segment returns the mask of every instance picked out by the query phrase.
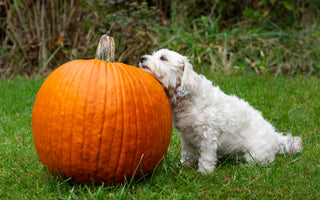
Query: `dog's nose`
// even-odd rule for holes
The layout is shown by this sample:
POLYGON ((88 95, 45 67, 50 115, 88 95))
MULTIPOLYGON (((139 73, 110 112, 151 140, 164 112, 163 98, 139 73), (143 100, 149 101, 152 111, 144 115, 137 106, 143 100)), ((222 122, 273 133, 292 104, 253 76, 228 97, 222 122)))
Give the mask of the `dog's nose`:
POLYGON ((148 59, 144 56, 143 55, 140 59, 141 64, 142 63, 148 59))

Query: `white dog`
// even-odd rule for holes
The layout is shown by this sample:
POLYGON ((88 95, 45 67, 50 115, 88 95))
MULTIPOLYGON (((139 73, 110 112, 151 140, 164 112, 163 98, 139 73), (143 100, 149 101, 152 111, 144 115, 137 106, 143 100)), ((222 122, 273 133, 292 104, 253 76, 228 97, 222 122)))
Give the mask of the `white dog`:
POLYGON ((181 162, 188 165, 195 161, 198 149, 200 152, 200 156, 198 164, 198 170, 203 173, 209 173, 214 170, 218 157, 222 155, 232 155, 243 156, 247 161, 260 163, 262 164, 274 161, 276 153, 286 153, 290 154, 302 151, 302 139, 299 137, 292 137, 291 134, 285 134, 276 132, 273 126, 263 118, 260 112, 256 110, 245 101, 234 96, 227 95, 220 90, 218 86, 213 86, 212 83, 203 76, 196 73, 187 58, 175 52, 166 49, 162 49, 150 55, 145 55, 140 58, 139 67, 155 77, 162 85, 165 90, 170 101, 173 112, 173 118, 175 127, 181 135, 181 142, 182 146, 181 155, 181 162))

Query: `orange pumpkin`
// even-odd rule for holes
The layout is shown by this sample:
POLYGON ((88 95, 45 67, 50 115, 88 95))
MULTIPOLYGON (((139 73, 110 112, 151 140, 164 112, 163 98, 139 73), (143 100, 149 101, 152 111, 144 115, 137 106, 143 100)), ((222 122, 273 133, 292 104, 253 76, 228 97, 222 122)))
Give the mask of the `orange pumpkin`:
MULTIPOLYGON (((32 122, 33 138, 37 153, 43 165, 48 167, 49 171, 54 175, 58 174, 65 178, 72 177, 80 183, 101 182, 108 184, 120 183, 126 180, 130 180, 132 176, 136 179, 146 174, 151 174, 155 167, 159 165, 166 154, 170 140, 172 127, 172 117, 170 104, 162 87, 151 75, 138 68, 121 63, 112 63, 97 59, 90 60, 75 60, 64 64, 51 73, 44 82, 37 94, 32 113, 32 122)), ((106 53, 104 48, 98 49, 96 58, 106 53)), ((106 45, 106 38, 103 35, 98 47, 106 45)))

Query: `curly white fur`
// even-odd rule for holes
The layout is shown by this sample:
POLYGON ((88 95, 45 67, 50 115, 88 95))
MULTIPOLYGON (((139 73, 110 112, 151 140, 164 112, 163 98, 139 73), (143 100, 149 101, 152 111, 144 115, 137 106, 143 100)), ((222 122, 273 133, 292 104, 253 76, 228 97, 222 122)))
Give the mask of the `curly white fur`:
POLYGON ((213 86, 212 83, 203 76, 196 73, 187 58, 175 52, 166 49, 162 49, 150 55, 146 55, 140 58, 139 67, 148 72, 156 78, 162 85, 166 91, 172 107, 173 113, 174 124, 176 128, 181 135, 181 142, 182 146, 181 155, 181 162, 188 165, 195 161, 198 148, 200 151, 200 156, 198 166, 198 170, 203 173, 211 173, 214 169, 219 155, 237 155, 243 156, 248 162, 257 162, 262 164, 274 161, 276 153, 286 153, 290 154, 302 151, 302 139, 299 137, 294 137, 290 134, 285 134, 276 132, 274 127, 262 117, 261 113, 248 104, 247 102, 233 95, 227 95, 220 90, 218 86, 213 86))

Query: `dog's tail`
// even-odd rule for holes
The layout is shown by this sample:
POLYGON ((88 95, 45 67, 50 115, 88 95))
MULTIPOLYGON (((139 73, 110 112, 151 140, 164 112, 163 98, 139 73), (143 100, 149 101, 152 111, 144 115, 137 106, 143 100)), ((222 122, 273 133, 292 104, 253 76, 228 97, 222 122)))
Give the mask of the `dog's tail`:
POLYGON ((291 154, 301 152, 303 148, 302 145, 302 141, 301 137, 294 137, 289 133, 279 133, 279 153, 282 154, 291 154))

